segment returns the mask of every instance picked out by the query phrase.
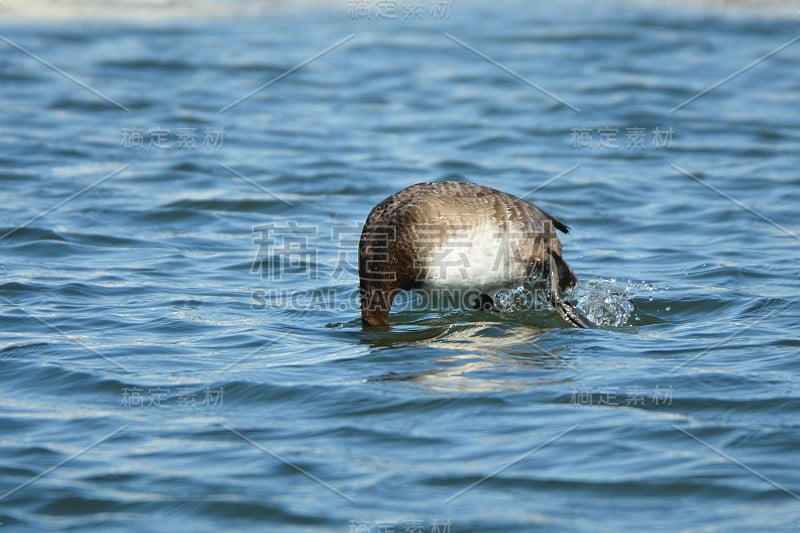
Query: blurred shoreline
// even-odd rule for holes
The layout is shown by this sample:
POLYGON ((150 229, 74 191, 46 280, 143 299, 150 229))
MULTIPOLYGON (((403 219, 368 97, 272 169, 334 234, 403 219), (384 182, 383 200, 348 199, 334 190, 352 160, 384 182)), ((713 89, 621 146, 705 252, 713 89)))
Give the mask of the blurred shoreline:
POLYGON ((227 2, 220 2, 208 0, 86 0, 0 0, 0 22, 11 21, 110 20, 167 20, 181 18, 205 19, 222 18, 245 18, 255 16, 282 8, 301 8, 325 5, 322 1, 254 0, 238 0, 227 2))
POLYGON ((748 14, 785 18, 800 17, 800 3, 796 0, 668 0, 664 1, 652 0, 629 0, 625 3, 635 4, 651 8, 662 7, 676 10, 695 11, 705 10, 710 11, 718 11, 731 13, 748 14))
MULTIPOLYGON (((322 0, 238 0, 227 2, 217 2, 209 0, 40 0, 2 0, 0 4, 0 23, 11 21, 110 20, 165 20, 179 18, 236 18, 251 17, 278 10, 293 9, 323 9, 348 11, 356 5, 375 4, 380 0, 334 0, 326 2, 322 0)), ((619 0, 613 3, 635 5, 645 8, 657 8, 684 11, 715 11, 737 14, 786 18, 800 17, 800 3, 796 0, 644 0, 619 0)), ((420 0, 395 0, 392 4, 398 7, 421 3, 420 0)), ((453 0, 452 9, 458 8, 459 0, 453 0)))

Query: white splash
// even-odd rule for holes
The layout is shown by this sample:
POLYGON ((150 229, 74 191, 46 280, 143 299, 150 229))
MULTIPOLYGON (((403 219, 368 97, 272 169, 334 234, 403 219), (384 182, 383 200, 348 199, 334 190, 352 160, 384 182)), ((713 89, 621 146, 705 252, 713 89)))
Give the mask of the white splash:
POLYGON ((614 278, 607 279, 603 278, 592 278, 581 283, 578 288, 572 292, 579 310, 583 315, 596 325, 616 327, 623 326, 629 321, 635 310, 632 301, 635 295, 634 291, 636 284, 629 281, 623 286, 614 278))

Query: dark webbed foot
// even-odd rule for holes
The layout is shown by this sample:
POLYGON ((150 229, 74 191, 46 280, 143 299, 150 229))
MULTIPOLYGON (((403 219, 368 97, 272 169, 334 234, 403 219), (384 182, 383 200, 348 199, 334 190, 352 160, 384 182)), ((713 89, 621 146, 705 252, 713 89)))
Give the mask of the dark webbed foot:
POLYGON ((562 318, 575 327, 587 329, 592 328, 592 324, 584 317, 583 317, 573 305, 564 299, 560 283, 560 274, 555 257, 551 253, 549 277, 550 289, 549 299, 551 303, 562 318))
POLYGON ((477 309, 488 312, 494 308, 494 304, 493 300, 489 295, 485 294, 480 294, 473 303, 473 309, 477 309))

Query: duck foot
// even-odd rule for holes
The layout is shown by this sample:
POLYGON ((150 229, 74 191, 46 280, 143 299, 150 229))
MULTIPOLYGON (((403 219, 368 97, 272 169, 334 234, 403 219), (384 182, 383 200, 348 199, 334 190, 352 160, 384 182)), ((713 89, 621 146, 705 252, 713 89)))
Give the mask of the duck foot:
POLYGON ((485 294, 480 294, 480 296, 476 297, 473 303, 473 309, 485 311, 487 312, 490 311, 494 308, 494 301, 489 295, 485 294))

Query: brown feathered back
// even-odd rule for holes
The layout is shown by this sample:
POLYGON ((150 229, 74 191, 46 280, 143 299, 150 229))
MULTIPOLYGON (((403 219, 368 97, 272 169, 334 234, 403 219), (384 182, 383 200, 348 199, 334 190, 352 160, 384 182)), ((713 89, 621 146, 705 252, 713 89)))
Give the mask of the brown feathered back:
POLYGON ((365 326, 386 325, 392 301, 398 290, 408 290, 437 285, 469 289, 496 288, 518 284, 535 271, 546 274, 555 266, 557 294, 576 284, 577 278, 562 257, 562 247, 555 230, 569 232, 569 227, 527 201, 495 189, 467 182, 448 181, 415 184, 392 195, 375 206, 366 220, 359 246, 359 270, 361 294, 362 320, 365 326), (458 258, 462 258, 462 265, 456 264, 458 258))

